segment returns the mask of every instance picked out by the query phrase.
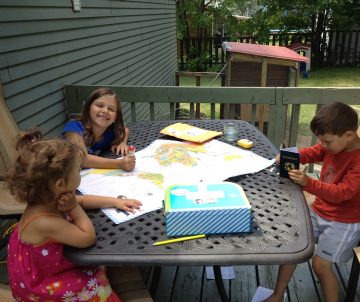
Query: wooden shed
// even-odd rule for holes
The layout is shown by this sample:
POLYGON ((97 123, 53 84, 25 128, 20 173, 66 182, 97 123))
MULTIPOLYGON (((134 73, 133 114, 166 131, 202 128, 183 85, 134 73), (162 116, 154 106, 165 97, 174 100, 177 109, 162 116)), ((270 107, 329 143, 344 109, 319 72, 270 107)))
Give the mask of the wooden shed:
MULTIPOLYGON (((299 62, 309 62, 309 58, 302 56, 296 52, 285 47, 243 43, 229 42, 224 42, 223 47, 227 55, 226 76, 225 85, 233 87, 284 87, 297 86, 299 75, 299 62)), ((264 105, 259 105, 256 111, 256 120, 260 129, 266 131, 266 123, 268 119, 268 106, 264 105)), ((251 105, 236 105, 235 110, 236 116, 243 120, 250 121, 252 112, 251 105)), ((227 109, 225 107, 225 115, 227 109)))

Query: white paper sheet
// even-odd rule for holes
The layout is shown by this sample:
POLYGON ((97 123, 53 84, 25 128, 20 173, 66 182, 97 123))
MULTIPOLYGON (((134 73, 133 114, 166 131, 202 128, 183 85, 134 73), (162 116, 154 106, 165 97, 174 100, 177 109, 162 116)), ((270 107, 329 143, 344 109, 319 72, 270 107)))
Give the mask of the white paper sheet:
MULTIPOLYGON (((221 268, 222 279, 225 280, 235 279, 235 274, 234 267, 232 266, 221 266, 220 270, 221 268)), ((211 266, 206 266, 206 271, 207 279, 215 279, 213 267, 211 266)))
MULTIPOLYGON (((270 297, 274 290, 266 288, 259 286, 256 291, 251 301, 252 302, 261 302, 270 297)), ((285 301, 287 297, 287 293, 285 293, 284 296, 284 301, 285 301)))

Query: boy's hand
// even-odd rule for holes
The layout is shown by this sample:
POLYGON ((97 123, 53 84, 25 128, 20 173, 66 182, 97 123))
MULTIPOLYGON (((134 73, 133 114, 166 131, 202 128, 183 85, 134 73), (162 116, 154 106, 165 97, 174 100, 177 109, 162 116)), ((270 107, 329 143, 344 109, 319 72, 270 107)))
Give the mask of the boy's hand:
POLYGON ((119 168, 128 172, 132 171, 135 168, 136 160, 135 156, 126 156, 119 160, 119 168))
POLYGON ((143 204, 141 202, 135 199, 117 199, 116 203, 116 207, 122 210, 127 211, 133 213, 135 213, 135 210, 140 210, 140 206, 143 204))
POLYGON ((111 148, 111 151, 117 155, 119 155, 123 156, 127 155, 128 151, 128 147, 126 143, 124 142, 121 143, 117 145, 113 145, 111 148))
POLYGON ((275 161, 278 166, 280 163, 280 154, 277 154, 275 158, 275 161))
POLYGON ((308 177, 304 171, 294 169, 288 172, 289 176, 289 177, 293 182, 298 184, 301 186, 306 186, 308 183, 308 177))
POLYGON ((57 205, 57 209, 62 212, 65 213, 65 212, 69 212, 76 207, 77 203, 76 199, 75 195, 76 196, 74 192, 63 192, 56 201, 57 205))

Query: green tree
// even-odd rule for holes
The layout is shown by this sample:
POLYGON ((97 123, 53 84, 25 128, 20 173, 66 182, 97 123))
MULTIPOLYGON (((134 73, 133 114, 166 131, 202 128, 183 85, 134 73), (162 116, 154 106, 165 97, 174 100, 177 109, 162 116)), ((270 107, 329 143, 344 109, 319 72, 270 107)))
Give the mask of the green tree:
POLYGON ((199 71, 203 69, 208 59, 204 50, 205 46, 204 42, 206 37, 209 37, 213 24, 225 24, 230 38, 234 41, 237 34, 253 34, 259 43, 269 44, 270 30, 275 29, 283 33, 291 31, 310 33, 311 39, 313 61, 322 65, 326 43, 326 30, 347 30, 360 25, 360 5, 358 0, 299 0, 295 2, 286 0, 176 0, 177 10, 177 30, 178 38, 183 40, 186 46, 185 50, 188 61, 193 70, 199 71), (233 17, 233 14, 252 16, 250 20, 238 23, 233 17), (192 45, 190 45, 190 37, 194 37, 197 41, 192 45))
POLYGON ((284 33, 293 30, 311 33, 311 41, 313 57, 314 61, 321 64, 326 44, 325 37, 325 31, 338 29, 345 30, 360 24, 360 4, 355 0, 299 0, 295 2, 291 2, 286 0, 259 0, 260 8, 244 26, 247 30, 254 32, 258 42, 266 43, 271 29, 276 29, 284 33))
POLYGON ((177 37, 185 43, 185 51, 188 63, 193 71, 202 71, 207 62, 208 58, 206 52, 206 44, 203 42, 211 35, 214 24, 222 24, 226 20, 232 18, 232 12, 235 4, 235 0, 224 0, 220 1, 212 0, 176 0, 177 12, 177 37), (190 45, 190 41, 194 41, 194 43, 190 45))

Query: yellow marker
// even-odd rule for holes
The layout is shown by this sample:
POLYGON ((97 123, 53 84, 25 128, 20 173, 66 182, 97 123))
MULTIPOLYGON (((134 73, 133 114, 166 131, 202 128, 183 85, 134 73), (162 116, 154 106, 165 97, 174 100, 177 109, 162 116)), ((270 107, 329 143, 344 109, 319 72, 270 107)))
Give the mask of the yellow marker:
POLYGON ((156 246, 163 245, 171 243, 179 242, 184 241, 196 239, 203 238, 207 235, 203 234, 200 234, 200 235, 189 236, 185 237, 181 237, 167 240, 163 241, 156 242, 152 245, 156 246))
POLYGON ((251 140, 245 139, 241 139, 237 141, 237 143, 240 147, 247 148, 247 149, 253 147, 253 142, 251 140))

